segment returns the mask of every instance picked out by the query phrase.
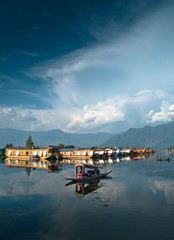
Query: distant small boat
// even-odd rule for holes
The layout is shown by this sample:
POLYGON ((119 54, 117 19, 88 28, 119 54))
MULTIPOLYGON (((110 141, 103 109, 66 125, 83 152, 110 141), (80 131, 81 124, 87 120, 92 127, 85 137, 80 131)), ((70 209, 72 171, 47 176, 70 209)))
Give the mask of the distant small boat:
POLYGON ((86 164, 78 163, 75 167, 75 177, 64 178, 67 180, 70 180, 76 182, 82 182, 89 181, 97 179, 105 178, 112 170, 108 170, 107 172, 100 173, 99 168, 103 168, 101 167, 96 165, 90 164, 86 164), (85 173, 85 169, 89 169, 91 170, 87 170, 85 173))
POLYGON ((168 161, 168 162, 172 160, 169 158, 166 159, 161 157, 159 158, 160 157, 156 157, 156 160, 159 161, 168 161))
POLYGON ((158 161, 168 161, 168 162, 172 160, 173 159, 168 158, 170 157, 166 158, 160 157, 157 155, 156 154, 155 159, 158 161))

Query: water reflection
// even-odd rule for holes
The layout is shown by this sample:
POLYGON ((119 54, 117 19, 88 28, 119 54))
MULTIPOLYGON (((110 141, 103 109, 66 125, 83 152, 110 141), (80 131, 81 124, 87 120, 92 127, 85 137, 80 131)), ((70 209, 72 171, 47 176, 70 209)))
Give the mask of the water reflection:
POLYGON ((88 183, 76 183, 75 186, 75 195, 79 197, 83 197, 88 194, 93 192, 102 187, 102 185, 99 185, 100 180, 96 180, 91 183, 90 182, 88 183))
POLYGON ((69 158, 62 159, 61 162, 67 164, 71 164, 76 165, 78 162, 80 160, 82 164, 91 164, 98 165, 103 164, 101 165, 110 164, 117 164, 117 163, 133 161, 139 160, 148 159, 152 158, 153 154, 142 154, 144 155, 132 156, 127 156, 113 157, 109 157, 104 159, 100 158, 96 159, 88 159, 90 158, 84 159, 80 158, 80 157, 75 159, 73 158, 67 159, 69 158))
MULTIPOLYGON (((7 161, 4 165, 0 163, 0 229, 0 239, 11 239, 15 240, 22 239, 28 240, 32 239, 43 240, 53 239, 80 240, 83 235, 83 240, 92 239, 115 239, 116 237, 123 240, 132 239, 137 240, 144 239, 174 239, 174 232, 173 228, 174 216, 174 161, 167 162, 165 161, 160 162, 155 160, 123 161, 119 164, 109 163, 103 165, 104 170, 112 169, 112 180, 103 179, 99 182, 83 183, 72 184, 65 188, 66 181, 65 177, 74 173, 74 166, 69 164, 63 164, 62 171, 58 171, 54 174, 49 174, 47 167, 45 171, 33 171, 34 165, 26 165, 18 159, 18 162, 14 162, 15 167, 10 167, 13 163, 7 161), (90 236, 85 232, 90 228, 90 236), (31 176, 27 177, 26 172, 31 176), (31 166, 31 173, 29 168, 31 166)), ((39 162, 37 162, 38 169, 42 169, 39 162)))
POLYGON ((8 158, 4 160, 4 163, 5 167, 14 168, 25 168, 26 173, 29 177, 31 172, 31 171, 37 169, 47 170, 49 172, 53 172, 58 171, 60 170, 59 165, 59 164, 58 160, 53 161, 43 160, 25 160, 17 158, 13 158, 13 159, 8 158))
POLYGON ((13 220, 19 217, 21 215, 17 214, 14 214, 13 211, 8 211, 5 209, 0 209, 0 223, 3 224, 11 224, 13 220))
POLYGON ((5 156, 0 156, 0 163, 4 163, 5 156))

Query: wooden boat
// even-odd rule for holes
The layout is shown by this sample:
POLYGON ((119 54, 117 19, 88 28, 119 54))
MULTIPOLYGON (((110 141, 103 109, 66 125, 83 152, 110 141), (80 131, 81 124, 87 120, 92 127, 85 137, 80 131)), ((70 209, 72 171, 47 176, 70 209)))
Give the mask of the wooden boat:
POLYGON ((99 168, 103 168, 97 165, 90 164, 86 164, 78 163, 79 164, 75 165, 75 177, 65 178, 66 180, 70 180, 74 182, 88 182, 92 180, 104 178, 113 170, 109 170, 106 172, 100 173, 99 168), (87 171, 84 170, 88 169, 87 170, 87 171))
POLYGON ((165 161, 170 162, 172 160, 170 158, 164 159, 166 158, 158 157, 157 155, 156 160, 159 161, 165 161))

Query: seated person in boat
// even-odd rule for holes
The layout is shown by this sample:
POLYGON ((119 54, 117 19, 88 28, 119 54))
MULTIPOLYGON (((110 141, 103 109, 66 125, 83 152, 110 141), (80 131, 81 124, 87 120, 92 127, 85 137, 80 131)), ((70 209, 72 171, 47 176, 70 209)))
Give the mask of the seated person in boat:
POLYGON ((80 170, 78 174, 78 178, 81 178, 83 176, 82 167, 80 167, 80 170))

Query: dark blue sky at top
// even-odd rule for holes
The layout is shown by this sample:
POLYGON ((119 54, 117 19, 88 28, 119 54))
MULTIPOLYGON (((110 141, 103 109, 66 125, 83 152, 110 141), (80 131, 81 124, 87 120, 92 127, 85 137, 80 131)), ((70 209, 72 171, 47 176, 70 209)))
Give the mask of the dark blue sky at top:
POLYGON ((130 25, 137 21, 137 18, 141 18, 146 13, 162 1, 158 1, 137 1, 138 0, 131 1, 127 0, 119 1, 93 1, 72 1, 68 0, 64 1, 50 0, 29 0, 31 1, 19 0, 15 1, 11 0, 5 0, 0 2, 0 23, 1 35, 0 42, 1 74, 13 75, 18 74, 38 62, 55 57, 59 57, 72 51, 95 43, 104 39, 97 39, 93 33, 93 32, 98 31, 105 33, 107 33, 108 22, 116 22, 118 26, 118 34, 130 25))
MULTIPOLYGON (((121 1, 84 1, 72 1, 68 0, 64 1, 49 0, 35 0, 27 1, 21 0, 15 1, 9 0, 1 1, 0 11, 1 43, 1 58, 4 56, 12 56, 17 50, 22 49, 38 54, 41 59, 45 58, 56 57, 69 52, 77 48, 83 47, 95 42, 96 40, 94 36, 90 33, 91 30, 100 29, 100 31, 107 32, 107 28, 108 22, 116 22, 122 31, 144 14, 147 10, 151 10, 156 5, 154 1, 144 1, 144 5, 141 1, 136 0, 132 1, 127 0, 121 1)), ((19 64, 21 64, 19 56, 19 64)), ((160 1, 155 1, 159 4, 160 1)), ((25 66, 27 67, 27 61, 25 66)))

